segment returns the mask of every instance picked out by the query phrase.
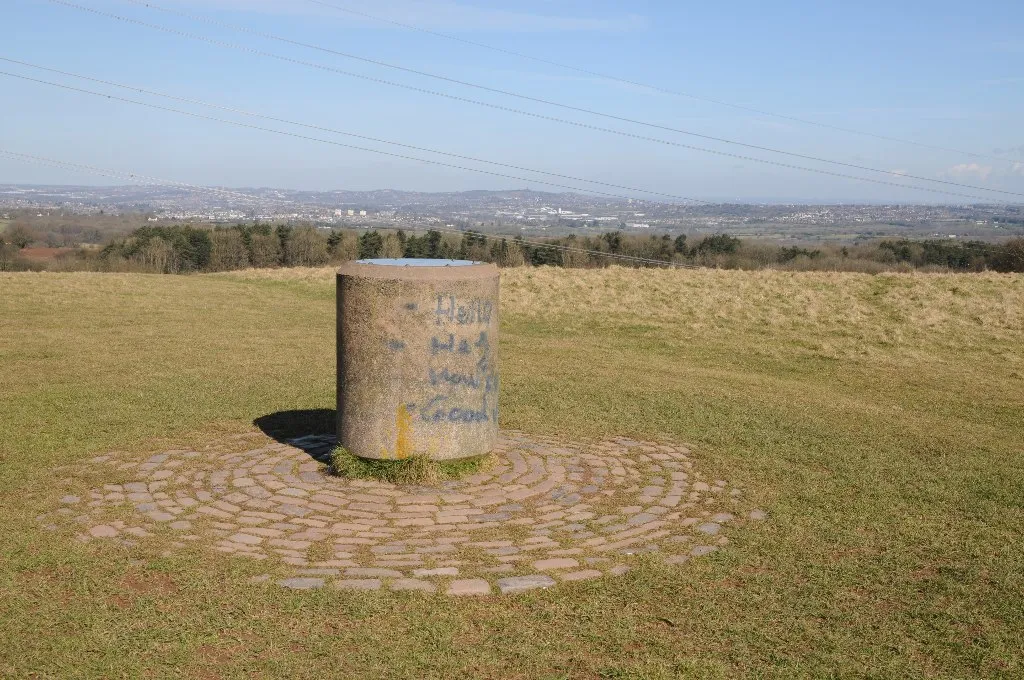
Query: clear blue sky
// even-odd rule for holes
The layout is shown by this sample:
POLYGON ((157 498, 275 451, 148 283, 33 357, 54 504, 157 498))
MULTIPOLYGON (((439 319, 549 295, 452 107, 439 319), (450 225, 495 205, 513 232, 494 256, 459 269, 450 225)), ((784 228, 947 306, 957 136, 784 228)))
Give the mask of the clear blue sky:
MULTIPOLYGON (((1024 193, 1024 2, 1006 1, 718 2, 567 0, 329 0, 338 4, 489 44, 702 96, 835 125, 986 154, 982 159, 836 132, 611 82, 365 20, 299 0, 157 0, 159 4, 372 58, 662 125, 912 174, 1024 193)), ((402 90, 193 41, 38 0, 6 0, 0 4, 1 56, 309 123, 535 168, 708 199, 961 202, 969 200, 809 174, 589 131, 402 90)), ((451 170, 208 122, 0 77, 0 148, 192 183, 318 189, 371 189, 446 190, 546 187, 542 185, 451 170)), ((365 74, 541 113, 769 159, 773 156, 484 93, 179 18, 119 0, 76 0, 81 4, 247 46, 365 74)), ((0 156, 0 182, 110 184, 114 181, 65 170, 30 166, 0 156)), ((0 62, 1 70, 114 91, 0 62)))

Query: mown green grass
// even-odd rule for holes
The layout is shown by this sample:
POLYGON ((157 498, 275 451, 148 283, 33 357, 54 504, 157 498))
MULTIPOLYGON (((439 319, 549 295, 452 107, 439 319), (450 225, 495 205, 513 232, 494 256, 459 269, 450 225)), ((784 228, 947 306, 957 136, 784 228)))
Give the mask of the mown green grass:
POLYGON ((769 522, 731 533, 730 547, 680 570, 649 562, 623 577, 519 597, 466 600, 393 594, 295 593, 246 585, 244 577, 260 567, 196 551, 164 557, 157 548, 75 544, 66 534, 41 531, 33 517, 54 508, 63 492, 51 470, 114 449, 143 452, 253 429, 252 420, 273 412, 333 406, 333 292, 329 271, 193 276, 0 274, 0 677, 354 677, 633 678, 770 676, 1019 677, 1024 671, 1024 561, 1020 560, 1024 517, 1024 276, 793 274, 762 272, 515 271, 504 274, 501 350, 503 426, 576 438, 667 436, 692 444, 701 471, 744 485, 751 502, 769 511, 769 522))

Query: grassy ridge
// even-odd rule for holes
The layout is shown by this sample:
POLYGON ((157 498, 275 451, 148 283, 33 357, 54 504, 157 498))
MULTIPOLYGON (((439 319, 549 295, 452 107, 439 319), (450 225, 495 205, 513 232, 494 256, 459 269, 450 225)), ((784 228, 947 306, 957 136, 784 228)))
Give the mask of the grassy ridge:
POLYGON ((66 677, 172 675, 176 665, 192 676, 645 677, 754 675, 1017 676, 1024 670, 1020 597, 1024 574, 1018 558, 1024 512, 1024 277, 991 275, 861 275, 704 271, 569 270, 508 270, 503 277, 503 426, 578 437, 666 435, 693 443, 701 470, 740 483, 771 518, 767 526, 734 535, 730 548, 680 571, 653 563, 622 578, 518 598, 466 602, 390 594, 353 595, 253 590, 237 577, 251 567, 201 553, 165 557, 139 547, 128 560, 120 548, 70 545, 66 537, 41 532, 31 518, 57 503, 51 468, 114 448, 143 451, 251 428, 252 419, 275 411, 333 406, 333 285, 331 270, 285 270, 185 277, 129 275, 0 275, 0 555, 0 675, 66 677))

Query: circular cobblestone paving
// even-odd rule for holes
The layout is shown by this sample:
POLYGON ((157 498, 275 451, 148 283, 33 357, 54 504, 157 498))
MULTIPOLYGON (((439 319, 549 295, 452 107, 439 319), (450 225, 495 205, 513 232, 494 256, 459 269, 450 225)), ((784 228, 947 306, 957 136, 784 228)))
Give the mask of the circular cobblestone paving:
MULTIPOLYGON (((173 534, 172 548, 198 543, 218 552, 267 562, 269 573, 251 580, 272 581, 289 588, 394 589, 466 595, 515 592, 627 572, 633 555, 650 552, 675 565, 725 547, 727 526, 765 518, 761 510, 742 511, 742 491, 721 480, 704 480, 684 446, 619 439, 584 445, 504 431, 489 469, 464 479, 431 486, 399 486, 375 481, 342 479, 327 474, 325 463, 335 441, 329 436, 311 436, 238 452, 249 435, 208 447, 207 451, 172 450, 136 463, 115 453, 91 461, 134 481, 105 485, 80 496, 65 496, 55 514, 78 522, 81 541, 110 540, 132 544, 156 535, 173 534), (124 509, 131 511, 130 521, 110 519, 124 509)), ((38 518, 49 528, 56 528, 51 514, 38 518)))

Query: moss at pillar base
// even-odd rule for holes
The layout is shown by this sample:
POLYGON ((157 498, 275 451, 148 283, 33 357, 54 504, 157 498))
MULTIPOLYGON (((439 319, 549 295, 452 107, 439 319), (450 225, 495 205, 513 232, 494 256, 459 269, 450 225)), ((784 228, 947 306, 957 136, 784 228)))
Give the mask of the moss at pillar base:
POLYGON ((486 469, 493 465, 495 458, 493 454, 447 461, 437 461, 424 456, 415 456, 402 460, 391 460, 369 459, 356 456, 339 446, 331 454, 329 469, 330 474, 349 479, 369 479, 397 484, 431 484, 443 481, 460 479, 486 469))

